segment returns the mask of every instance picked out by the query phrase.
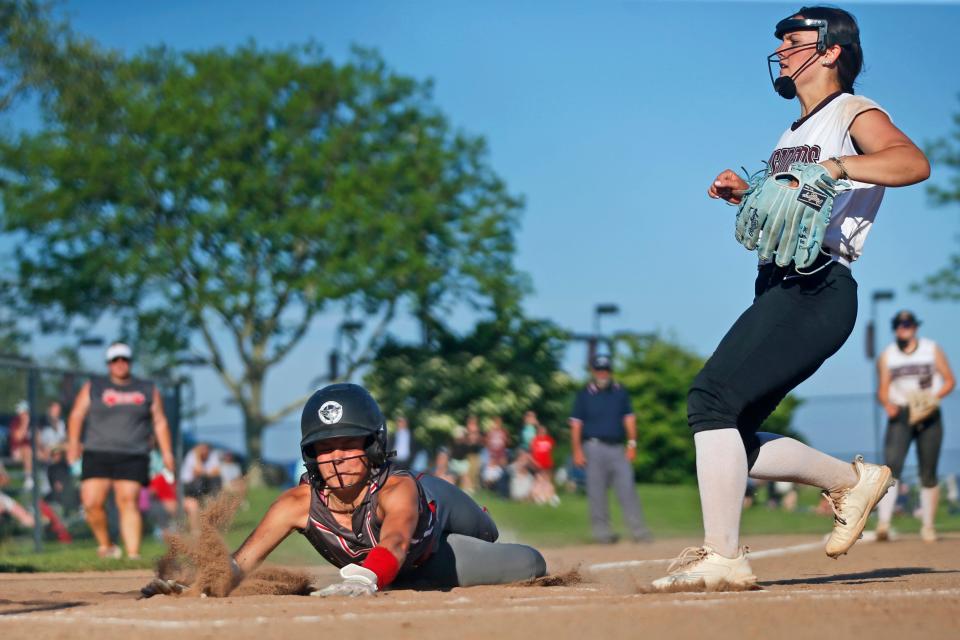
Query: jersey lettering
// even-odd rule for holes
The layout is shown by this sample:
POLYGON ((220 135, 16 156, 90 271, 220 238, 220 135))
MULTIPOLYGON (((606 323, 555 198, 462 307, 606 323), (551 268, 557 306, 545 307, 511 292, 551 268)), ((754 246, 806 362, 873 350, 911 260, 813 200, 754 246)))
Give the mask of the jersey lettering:
POLYGON ((789 169, 790 165, 796 162, 807 163, 816 163, 820 161, 821 147, 818 145, 805 145, 776 149, 771 155, 769 160, 770 170, 776 173, 785 171, 789 169))

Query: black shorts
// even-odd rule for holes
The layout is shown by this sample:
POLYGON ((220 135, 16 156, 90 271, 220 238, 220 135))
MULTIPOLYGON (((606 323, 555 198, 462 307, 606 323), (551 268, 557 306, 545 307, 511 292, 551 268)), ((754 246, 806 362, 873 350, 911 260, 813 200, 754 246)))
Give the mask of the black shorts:
POLYGON ((145 486, 149 483, 149 455, 143 454, 133 454, 110 452, 84 451, 82 458, 81 480, 100 478, 115 480, 127 480, 136 481, 145 486))

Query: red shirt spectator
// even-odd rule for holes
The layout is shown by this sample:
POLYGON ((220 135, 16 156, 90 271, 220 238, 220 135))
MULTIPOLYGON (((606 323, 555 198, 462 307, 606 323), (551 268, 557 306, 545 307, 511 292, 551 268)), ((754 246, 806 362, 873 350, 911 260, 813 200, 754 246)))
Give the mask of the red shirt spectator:
POLYGON ((547 432, 546 428, 539 424, 537 434, 531 442, 530 447, 531 456, 539 468, 547 470, 552 470, 554 465, 553 456, 553 450, 555 445, 555 441, 547 432))
POLYGON ((502 418, 495 417, 486 434, 485 441, 489 456, 489 464, 499 466, 506 466, 508 461, 507 448, 509 445, 509 436, 502 424, 502 418))

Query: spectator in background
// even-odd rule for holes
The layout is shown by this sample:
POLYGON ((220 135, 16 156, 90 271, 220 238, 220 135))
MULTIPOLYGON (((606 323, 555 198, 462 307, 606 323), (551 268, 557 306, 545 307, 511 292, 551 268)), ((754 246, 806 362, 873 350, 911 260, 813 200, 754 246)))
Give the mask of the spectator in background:
POLYGON ((591 364, 593 379, 577 394, 570 419, 572 447, 575 465, 586 468, 587 490, 593 536, 596 541, 602 543, 615 543, 618 537, 611 531, 607 491, 612 484, 621 505, 625 520, 635 541, 649 541, 652 537, 646 526, 635 487, 632 463, 636 454, 636 422, 628 393, 620 384, 613 381, 611 373, 612 364, 609 356, 597 355, 591 364))
POLYGON ((482 464, 482 453, 484 449, 484 440, 477 417, 472 415, 467 418, 466 427, 465 443, 467 466, 466 474, 461 479, 461 488, 470 495, 480 486, 480 475, 482 464))
POLYGON ((132 351, 127 344, 113 342, 105 352, 108 376, 93 378, 84 384, 76 397, 68 421, 68 462, 72 464, 82 457, 81 497, 87 521, 98 543, 98 556, 105 558, 120 558, 123 552, 110 541, 105 503, 111 488, 119 511, 120 532, 129 558, 138 560, 143 526, 139 503, 140 488, 148 484, 150 477, 151 430, 160 448, 164 466, 173 473, 174 465, 170 433, 159 390, 153 382, 133 377, 131 369, 132 351))
POLYGON ((52 401, 48 407, 47 411, 45 424, 40 434, 40 441, 45 452, 50 452, 55 448, 61 446, 65 447, 67 443, 67 433, 66 424, 62 417, 62 404, 58 401, 52 401))
POLYGON ((26 491, 33 488, 32 468, 32 453, 30 437, 30 423, 29 404, 24 400, 20 400, 15 407, 15 414, 11 421, 9 431, 10 453, 13 460, 22 464, 25 476, 23 487, 26 491))
POLYGON ((458 424, 453 431, 453 440, 449 449, 449 471, 458 478, 458 485, 462 490, 466 481, 469 470, 468 449, 466 442, 466 428, 458 424))
POLYGON ((76 485, 75 477, 66 458, 66 443, 61 443, 49 450, 49 458, 46 471, 50 489, 47 500, 60 505, 65 514, 71 514, 79 508, 79 496, 76 485))
POLYGON ((525 450, 530 451, 531 447, 531 443, 537 433, 538 421, 537 414, 531 410, 527 410, 524 415, 523 425, 521 429, 521 447, 525 450))
MULTIPOLYGON (((35 522, 33 515, 29 512, 15 500, 1 491, 0 492, 0 515, 9 514, 24 527, 30 528, 34 526, 35 522)), ((0 464, 0 489, 9 484, 10 479, 1 461, 0 464)))
POLYGON ((168 529, 172 521, 176 518, 177 508, 177 499, 174 474, 165 468, 160 452, 156 448, 152 448, 150 456, 150 480, 147 488, 152 499, 148 508, 154 527, 154 537, 160 539, 164 531, 168 529))
MULTIPOLYGON (((8 513, 24 527, 33 527, 36 523, 35 515, 28 511, 16 501, 0 491, 0 515, 8 513)), ((67 543, 72 542, 72 538, 56 512, 41 498, 38 503, 41 515, 48 524, 51 530, 60 542, 67 543)), ((4 466, 0 462, 0 488, 9 484, 9 477, 4 466)))
POLYGON ((494 416, 488 426, 485 438, 485 447, 487 451, 488 461, 488 465, 498 466, 503 468, 507 466, 508 460, 509 435, 503 426, 503 421, 501 416, 494 416))
POLYGON ((396 419, 396 429, 393 435, 392 449, 397 452, 393 460, 397 468, 406 470, 409 469, 413 455, 413 448, 412 435, 409 427, 407 418, 399 415, 396 419))
POLYGON ((537 432, 530 443, 530 449, 532 460, 536 468, 533 492, 533 500, 539 504, 549 504, 553 506, 558 506, 560 501, 557 495, 553 481, 553 473, 554 467, 553 450, 555 446, 555 440, 550 436, 546 427, 538 423, 536 428, 537 432))
POLYGON ((202 498, 217 494, 222 487, 222 481, 220 473, 220 454, 211 448, 209 444, 201 442, 195 445, 184 458, 181 468, 181 479, 184 489, 184 509, 189 519, 191 528, 195 531, 199 531, 199 514, 202 498))
POLYGON ((509 486, 509 494, 511 499, 515 501, 526 501, 531 499, 534 486, 534 475, 535 467, 531 457, 527 451, 521 449, 517 451, 515 459, 509 466, 509 473, 510 477, 509 486))
POLYGON ((233 452, 226 450, 220 451, 220 474, 222 485, 224 489, 241 495, 245 494, 246 486, 241 465, 237 462, 233 452))
POLYGON ((945 482, 947 493, 948 512, 952 515, 957 515, 960 511, 960 487, 958 484, 956 473, 951 473, 946 477, 945 482))
POLYGON ((457 485, 457 477, 450 471, 449 464, 450 458, 449 451, 444 447, 440 447, 436 453, 434 464, 430 474, 451 484, 457 485))
POLYGON ((536 430, 536 434, 532 439, 530 445, 530 449, 533 461, 539 469, 552 472, 554 466, 553 451, 555 447, 555 441, 544 425, 538 424, 536 430))
POLYGON ((795 484, 791 482, 779 481, 770 481, 768 484, 768 508, 773 509, 781 509, 788 512, 794 512, 798 504, 798 494, 795 484))

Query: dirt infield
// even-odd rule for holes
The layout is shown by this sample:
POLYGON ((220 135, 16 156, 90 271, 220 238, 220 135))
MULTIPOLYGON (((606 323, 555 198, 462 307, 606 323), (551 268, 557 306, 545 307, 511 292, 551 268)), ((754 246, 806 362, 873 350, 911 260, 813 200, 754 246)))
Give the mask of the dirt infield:
MULTIPOLYGON (((443 592, 392 591, 362 601, 295 596, 258 596, 201 599, 158 596, 148 600, 134 600, 149 574, 141 571, 59 574, 0 574, 0 638, 155 638, 157 633, 178 638, 273 638, 282 634, 329 634, 335 624, 346 633, 360 629, 390 638, 571 638, 606 637, 817 638, 851 637, 860 638, 960 638, 960 536, 953 535, 932 546, 910 537, 887 544, 860 542, 849 555, 836 561, 825 557, 819 541, 808 537, 755 537, 747 541, 753 549, 751 562, 764 587, 761 591, 702 594, 641 594, 641 588, 664 571, 670 557, 681 551, 685 541, 670 540, 651 544, 564 548, 544 551, 552 573, 559 574, 579 567, 582 582, 566 586, 477 587, 443 592)), ((330 567, 310 568, 318 587, 337 577, 330 567)))

